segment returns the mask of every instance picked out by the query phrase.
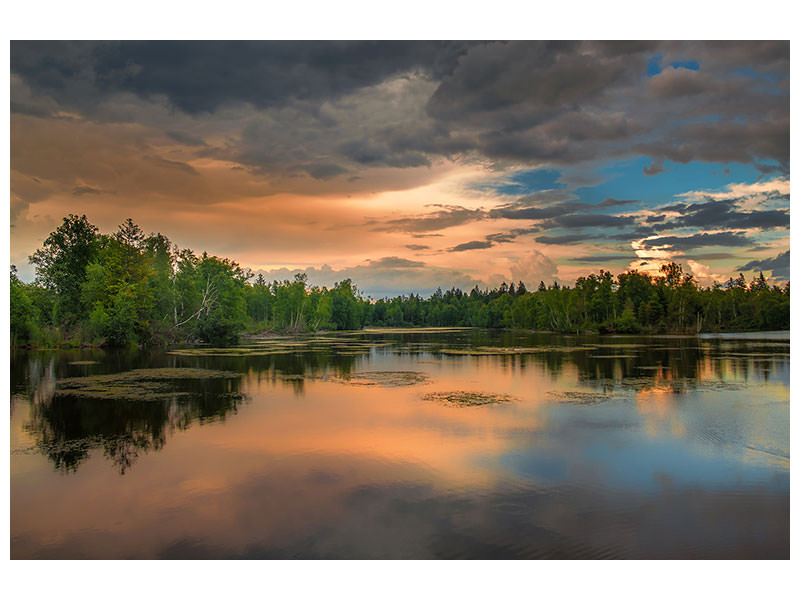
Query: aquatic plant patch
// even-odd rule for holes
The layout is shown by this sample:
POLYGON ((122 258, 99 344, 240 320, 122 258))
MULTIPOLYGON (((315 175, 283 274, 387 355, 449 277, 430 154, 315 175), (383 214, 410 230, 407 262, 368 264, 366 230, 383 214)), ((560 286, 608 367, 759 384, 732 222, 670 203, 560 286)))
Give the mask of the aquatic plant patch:
POLYGON ((330 379, 333 381, 355 385, 390 387, 406 386, 427 383, 430 379, 427 375, 421 372, 413 371, 362 371, 352 373, 346 376, 339 376, 330 379))
POLYGON ((600 392, 582 391, 567 390, 569 391, 554 390, 546 392, 549 399, 564 403, 579 404, 595 404, 608 401, 612 398, 612 394, 600 392))
POLYGON ((514 397, 508 394, 490 393, 466 391, 452 391, 448 392, 432 392, 424 395, 422 400, 440 402, 455 406, 461 406, 466 407, 508 403, 514 400, 514 397))
MULTIPOLYGON (((112 374, 67 378, 56 381, 55 396, 65 396, 114 400, 153 401, 194 396, 196 392, 179 389, 179 385, 191 381, 228 380, 237 379, 242 375, 233 372, 190 368, 154 368, 150 369, 139 369, 112 374)), ((239 396, 236 392, 225 392, 239 396)))

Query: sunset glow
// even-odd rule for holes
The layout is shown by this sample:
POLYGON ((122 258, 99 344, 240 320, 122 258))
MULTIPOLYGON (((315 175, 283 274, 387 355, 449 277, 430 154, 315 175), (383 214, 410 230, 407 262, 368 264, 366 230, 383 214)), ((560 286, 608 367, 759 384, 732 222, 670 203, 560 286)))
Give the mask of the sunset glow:
POLYGON ((489 287, 508 281, 571 283, 578 277, 603 268, 617 273, 632 268, 655 274, 664 262, 677 261, 704 286, 744 272, 749 280, 761 270, 772 284, 789 280, 789 42, 201 42, 12 42, 11 47, 11 260, 25 281, 35 275, 27 258, 68 213, 81 214, 108 233, 130 216, 147 232, 162 232, 180 246, 231 258, 272 280, 307 271, 310 284, 327 285, 348 277, 373 298, 412 292, 428 295, 438 287, 489 287))

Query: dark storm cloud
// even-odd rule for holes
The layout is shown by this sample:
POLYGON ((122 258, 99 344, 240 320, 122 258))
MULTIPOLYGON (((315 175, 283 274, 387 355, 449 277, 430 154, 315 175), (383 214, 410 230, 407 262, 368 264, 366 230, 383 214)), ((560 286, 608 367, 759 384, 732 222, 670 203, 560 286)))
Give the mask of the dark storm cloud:
POLYGON ((776 257, 759 260, 753 260, 744 265, 736 268, 741 270, 764 271, 772 271, 773 277, 782 280, 788 280, 790 276, 790 251, 788 250, 777 255, 776 257))
POLYGON ((319 164, 307 165, 299 167, 315 179, 324 180, 330 179, 339 175, 350 172, 345 168, 344 168, 339 165, 331 163, 323 163, 319 164))
POLYGON ((489 240, 484 241, 472 241, 460 244, 448 250, 450 252, 458 252, 476 249, 484 249, 494 246, 493 242, 489 240))
POLYGON ((348 158, 362 165, 379 165, 397 167, 409 167, 430 166, 430 162, 426 155, 419 151, 410 151, 406 150, 394 151, 389 146, 374 139, 361 139, 347 142, 339 146, 341 153, 348 158))
POLYGON ((178 131, 165 131, 165 134, 170 138, 182 144, 190 146, 207 146, 206 142, 199 138, 191 135, 184 132, 178 131))
POLYGON ((537 125, 551 114, 582 103, 601 94, 611 83, 640 75, 646 63, 644 54, 631 53, 613 55, 600 51, 588 55, 580 42, 512 42, 508 43, 492 43, 470 49, 461 59, 452 74, 444 78, 428 105, 428 112, 443 120, 463 121, 465 117, 479 124, 490 123, 506 128, 537 125), (641 71, 634 68, 641 60, 641 71))
POLYGON ((684 251, 702 247, 713 246, 720 246, 741 247, 753 245, 753 241, 741 233, 735 232, 722 232, 720 233, 703 233, 686 236, 668 236, 652 239, 647 239, 642 241, 642 245, 646 248, 650 248, 667 246, 673 250, 684 251))
POLYGON ((731 162, 754 163, 766 158, 774 159, 785 166, 789 159, 789 124, 788 111, 779 115, 742 123, 737 118, 713 123, 698 123, 680 126, 671 131, 670 137, 658 141, 641 144, 636 148, 643 154, 658 157, 659 160, 669 160, 685 164, 695 160, 702 160, 710 162, 731 162))
MULTIPOLYGON (((246 123, 233 133, 246 141, 237 153, 220 147, 214 151, 256 166, 326 164, 348 169, 376 166, 415 167, 429 165, 434 157, 482 156, 490 159, 534 163, 573 164, 598 158, 644 154, 653 160, 644 173, 657 174, 666 160, 684 163, 695 160, 767 164, 773 160, 785 171, 789 161, 788 72, 789 48, 788 42, 399 42, 207 42, 12 42, 10 71, 33 91, 27 97, 22 90, 12 91, 12 111, 65 116, 64 109, 91 116, 101 104, 124 92, 154 102, 164 98, 171 107, 199 118, 230 106, 246 104, 262 111, 296 110, 260 124, 246 123), (367 105, 359 93, 398 76, 430 81, 431 87, 414 98, 419 110, 398 120, 396 106, 387 100, 367 110, 387 117, 366 128, 358 118, 344 124, 323 111, 325 103, 347 96, 353 111, 367 105), (286 135, 302 126, 313 129, 313 135, 293 137, 297 156, 275 143, 277 128, 286 135), (655 55, 662 55, 662 72, 646 78, 647 65, 655 55), (696 63, 698 70, 665 66, 696 63)), ((168 135, 179 142, 185 134, 170 126, 168 135)), ((208 138, 195 138, 180 142, 200 147, 208 138)), ((124 109, 103 118, 125 120, 124 109)), ((317 178, 331 177, 330 171, 317 171, 317 178)))
POLYGON ((783 62, 777 62, 778 73, 787 73, 788 44, 774 44, 765 56, 755 42, 749 55, 746 43, 717 44, 716 48, 733 50, 742 61, 736 66, 714 59, 697 44, 627 44, 628 51, 620 54, 607 45, 582 43, 492 44, 470 48, 450 76, 445 77, 428 104, 428 112, 436 119, 478 131, 478 146, 485 155, 495 158, 525 161, 533 158, 559 163, 573 163, 598 155, 602 147, 606 154, 626 153, 638 138, 657 137, 640 145, 655 159, 655 165, 667 158, 681 162, 692 160, 733 160, 747 162, 758 156, 769 156, 783 163, 788 157, 788 89, 785 82, 755 84, 750 78, 730 74, 735 69, 749 68, 755 73, 775 72, 777 56, 783 53, 783 62), (700 65, 700 73, 668 68, 648 88, 641 78, 649 58, 663 50, 690 55, 696 52, 700 65), (690 108, 694 117, 724 118, 716 123, 701 123, 679 126, 690 108))
POLYGON ((380 82, 393 75, 423 67, 430 76, 438 77, 451 71, 468 44, 457 42, 413 42, 391 41, 378 42, 212 41, 158 41, 86 42, 12 42, 11 69, 44 91, 55 93, 68 88, 79 77, 91 78, 99 92, 107 94, 122 91, 131 92, 144 97, 163 95, 176 107, 190 114, 214 110, 228 103, 247 102, 259 108, 280 105, 293 100, 311 100, 334 97, 380 82))

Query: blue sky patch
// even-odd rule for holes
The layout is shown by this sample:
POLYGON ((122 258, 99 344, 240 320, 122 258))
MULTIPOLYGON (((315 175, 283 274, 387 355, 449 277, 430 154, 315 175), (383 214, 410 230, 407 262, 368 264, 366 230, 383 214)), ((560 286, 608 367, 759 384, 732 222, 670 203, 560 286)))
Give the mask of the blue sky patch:
POLYGON ((559 170, 547 168, 541 168, 516 172, 510 176, 477 185, 475 189, 484 190, 492 190, 499 194, 516 196, 535 193, 546 190, 561 189, 565 188, 566 184, 559 182, 561 175, 559 170))
POLYGON ((601 171, 608 179, 596 186, 578 188, 574 191, 581 201, 592 203, 598 203, 610 197, 620 200, 636 200, 640 202, 640 207, 651 207, 673 202, 677 194, 698 190, 721 190, 731 183, 755 183, 761 174, 754 166, 737 163, 716 163, 694 162, 686 164, 667 162, 663 164, 664 172, 656 175, 646 175, 644 169, 652 164, 653 160, 645 156, 634 160, 611 164, 601 171))
POLYGON ((676 69, 680 68, 697 71, 701 67, 697 61, 676 61, 669 64, 676 69))

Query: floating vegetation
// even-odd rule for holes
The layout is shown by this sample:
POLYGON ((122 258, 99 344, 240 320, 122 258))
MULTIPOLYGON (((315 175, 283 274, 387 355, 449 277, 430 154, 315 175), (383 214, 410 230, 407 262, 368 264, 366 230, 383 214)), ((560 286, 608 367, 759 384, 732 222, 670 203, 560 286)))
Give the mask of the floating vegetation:
POLYGON ((71 361, 67 364, 78 366, 82 366, 99 364, 99 362, 98 361, 90 360, 77 360, 75 361, 71 361))
POLYGON ((652 347, 644 344, 593 344, 593 346, 599 348, 622 349, 632 349, 652 347))
POLYGON ((113 374, 67 378, 60 380, 56 383, 55 395, 97 399, 145 401, 162 400, 195 395, 189 391, 179 391, 176 384, 192 381, 238 379, 240 375, 232 372, 190 368, 154 368, 127 371, 113 374))
POLYGON ((725 354, 714 357, 719 359, 730 358, 738 358, 751 357, 768 359, 774 357, 790 357, 790 353, 780 352, 743 353, 743 352, 726 352, 725 354))
MULTIPOLYGON (((690 349, 689 347, 678 347, 656 346, 652 346, 651 349, 655 351, 681 351, 690 349)), ((691 349, 696 349, 698 348, 692 347, 691 349)), ((702 348, 705 349, 707 348, 702 348)))
POLYGON ((257 356, 265 356, 277 354, 283 354, 297 350, 264 349, 248 347, 212 348, 198 347, 200 348, 188 348, 173 350, 166 353, 177 356, 192 357, 234 357, 257 356))
POLYGON ((250 339, 251 344, 229 347, 191 347, 172 350, 167 354, 189 357, 252 357, 299 353, 308 353, 331 352, 346 355, 358 355, 369 353, 372 348, 390 346, 391 342, 372 342, 340 337, 314 337, 312 338, 278 338, 250 339))
POLYGON ((562 403, 581 404, 595 404, 608 401, 612 398, 612 394, 601 392, 577 391, 566 391, 554 390, 547 392, 547 396, 562 403))
POLYGON ((315 373, 295 374, 276 373, 276 378, 287 382, 309 380, 324 381, 342 384, 365 386, 396 387, 426 383, 431 380, 425 373, 414 371, 362 371, 336 375, 324 375, 315 373))
POLYGON ((512 355, 566 352, 584 351, 594 349, 593 347, 583 346, 547 346, 545 347, 521 347, 517 348, 507 347, 481 347, 461 349, 449 348, 440 349, 439 353, 447 355, 471 355, 475 356, 488 355, 512 355))
POLYGON ((453 391, 449 392, 435 392, 429 393, 423 396, 423 400, 441 402, 456 406, 479 406, 508 403, 515 399, 511 395, 505 394, 476 392, 458 391, 453 391))
POLYGON ((441 333, 465 331, 471 329, 470 327, 421 327, 417 328, 365 328, 359 331, 353 332, 350 335, 361 334, 389 334, 422 333, 441 333))
POLYGON ((396 387, 413 385, 425 383, 429 382, 429 377, 425 373, 414 371, 364 371, 352 373, 346 376, 331 378, 332 381, 354 385, 378 386, 387 387, 396 387))

